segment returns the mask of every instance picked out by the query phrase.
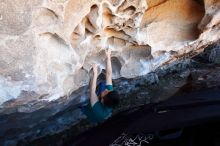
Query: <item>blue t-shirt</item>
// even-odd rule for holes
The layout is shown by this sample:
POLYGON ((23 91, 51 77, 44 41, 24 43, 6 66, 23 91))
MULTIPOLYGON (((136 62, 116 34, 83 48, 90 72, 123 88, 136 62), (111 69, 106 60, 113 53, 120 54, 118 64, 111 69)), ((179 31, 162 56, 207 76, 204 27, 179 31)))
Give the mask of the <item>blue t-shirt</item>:
MULTIPOLYGON (((111 114, 112 112, 112 108, 109 107, 105 105, 100 101, 97 101, 92 107, 91 104, 88 104, 83 110, 83 112, 91 122, 99 122, 103 121, 108 118, 111 114)), ((98 86, 97 87, 96 92, 97 96, 100 96, 101 93, 107 89, 107 90, 112 91, 113 91, 113 86, 111 85, 106 85, 106 83, 104 82, 100 82, 98 86)))

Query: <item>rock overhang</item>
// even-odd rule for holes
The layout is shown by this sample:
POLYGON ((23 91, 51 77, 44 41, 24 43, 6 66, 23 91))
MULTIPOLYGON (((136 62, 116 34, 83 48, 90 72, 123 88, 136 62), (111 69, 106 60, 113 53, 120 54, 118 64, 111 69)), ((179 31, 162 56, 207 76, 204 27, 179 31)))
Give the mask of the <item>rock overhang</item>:
POLYGON ((109 47, 112 51, 114 72, 113 73, 114 78, 124 77, 130 78, 146 74, 154 70, 169 60, 174 60, 176 56, 201 48, 207 44, 219 40, 219 25, 220 21, 219 14, 219 0, 185 0, 183 1, 175 0, 93 0, 89 1, 85 0, 80 1, 74 0, 46 0, 42 2, 23 0, 13 3, 6 1, 2 1, 0 6, 5 8, 1 9, 0 32, 1 57, 0 61, 1 67, 1 99, 0 103, 15 98, 24 98, 28 96, 34 100, 54 100, 60 97, 68 95, 80 87, 88 84, 89 78, 89 73, 92 63, 97 63, 101 69, 105 69, 105 59, 104 50, 109 47))

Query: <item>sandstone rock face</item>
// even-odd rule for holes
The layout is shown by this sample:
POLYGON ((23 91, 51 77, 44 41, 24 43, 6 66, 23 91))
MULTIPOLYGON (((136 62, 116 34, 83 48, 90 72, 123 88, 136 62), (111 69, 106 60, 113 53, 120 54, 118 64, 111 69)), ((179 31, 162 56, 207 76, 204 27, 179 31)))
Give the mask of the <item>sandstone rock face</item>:
POLYGON ((101 69, 105 69, 105 56, 104 52, 106 48, 112 49, 113 77, 116 78, 123 77, 130 78, 146 74, 154 70, 165 62, 172 61, 184 54, 190 52, 196 52, 208 44, 219 40, 220 36, 220 0, 131 0, 45 0, 41 1, 35 0, 0 0, 0 104, 12 99, 21 100, 20 104, 36 100, 47 100, 51 101, 63 96, 67 96, 75 90, 89 83, 89 72, 93 63, 97 63, 101 69))

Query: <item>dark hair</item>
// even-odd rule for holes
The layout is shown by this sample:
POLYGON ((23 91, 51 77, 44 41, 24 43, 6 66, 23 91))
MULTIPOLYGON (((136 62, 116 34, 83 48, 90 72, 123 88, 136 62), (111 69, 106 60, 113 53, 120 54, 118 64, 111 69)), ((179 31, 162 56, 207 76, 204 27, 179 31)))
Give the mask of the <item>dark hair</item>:
POLYGON ((103 97, 104 101, 104 104, 109 107, 114 107, 118 105, 119 103, 119 95, 117 91, 112 91, 107 94, 107 95, 103 97))

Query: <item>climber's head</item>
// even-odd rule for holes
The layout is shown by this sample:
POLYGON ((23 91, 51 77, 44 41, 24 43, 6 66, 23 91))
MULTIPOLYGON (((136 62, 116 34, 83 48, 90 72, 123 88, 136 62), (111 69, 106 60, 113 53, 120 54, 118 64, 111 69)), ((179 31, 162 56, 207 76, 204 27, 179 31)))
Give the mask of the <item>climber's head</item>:
POLYGON ((116 91, 111 91, 101 99, 103 99, 102 103, 103 102, 106 106, 111 107, 112 107, 112 108, 118 105, 119 103, 119 97, 120 99, 118 92, 116 91))

